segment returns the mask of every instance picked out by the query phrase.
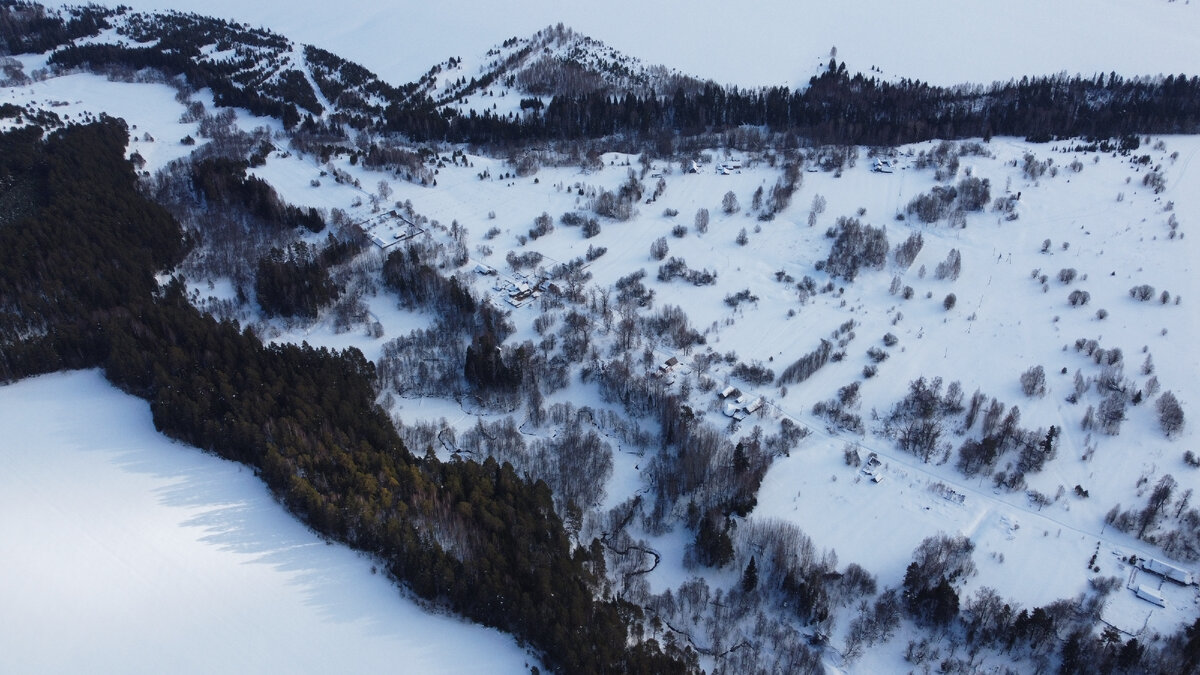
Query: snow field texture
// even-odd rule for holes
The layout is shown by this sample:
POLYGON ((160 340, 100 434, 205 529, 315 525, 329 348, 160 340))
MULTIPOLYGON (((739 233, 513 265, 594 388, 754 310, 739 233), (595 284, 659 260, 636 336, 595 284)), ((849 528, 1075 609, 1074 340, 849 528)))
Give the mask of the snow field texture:
POLYGON ((133 673, 292 672, 527 673, 532 660, 505 634, 421 609, 361 555, 319 539, 283 509, 248 468, 169 441, 154 430, 147 403, 115 390, 96 370, 45 375, 0 388, 0 425, 6 432, 0 447, 0 521, 0 596, 6 621, 0 637, 0 660, 6 673, 120 672, 133 673))

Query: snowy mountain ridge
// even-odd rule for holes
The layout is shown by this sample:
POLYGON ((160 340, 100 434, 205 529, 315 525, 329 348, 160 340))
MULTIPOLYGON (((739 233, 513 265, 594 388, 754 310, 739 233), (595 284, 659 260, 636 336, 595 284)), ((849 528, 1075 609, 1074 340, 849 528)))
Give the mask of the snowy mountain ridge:
POLYGON ((581 34, 560 23, 541 30, 528 38, 512 37, 488 50, 474 66, 460 58, 454 58, 435 66, 423 80, 430 98, 441 104, 447 104, 464 113, 483 110, 490 105, 495 109, 505 108, 513 112, 509 89, 523 97, 536 98, 536 103, 527 99, 523 107, 540 107, 557 94, 577 95, 603 91, 619 96, 626 93, 644 96, 654 92, 667 93, 681 87, 691 91, 702 85, 700 81, 662 66, 647 66, 637 59, 621 53, 598 40, 581 34))
MULTIPOLYGON (((457 56, 434 65, 417 81, 393 87, 366 69, 311 45, 300 45, 270 30, 179 11, 144 13, 121 7, 99 13, 108 27, 80 36, 59 48, 68 54, 59 60, 71 66, 89 63, 96 67, 113 58, 113 49, 135 52, 135 64, 185 73, 203 72, 209 85, 247 107, 291 106, 320 120, 335 116, 369 116, 380 122, 389 106, 404 105, 469 114, 517 115, 528 109, 538 110, 558 94, 579 95, 602 91, 617 97, 632 93, 641 96, 684 89, 692 92, 702 84, 697 80, 661 66, 650 66, 560 24, 539 31, 529 37, 513 37, 469 61, 457 56)), ((95 10, 66 8, 67 17, 95 10)))

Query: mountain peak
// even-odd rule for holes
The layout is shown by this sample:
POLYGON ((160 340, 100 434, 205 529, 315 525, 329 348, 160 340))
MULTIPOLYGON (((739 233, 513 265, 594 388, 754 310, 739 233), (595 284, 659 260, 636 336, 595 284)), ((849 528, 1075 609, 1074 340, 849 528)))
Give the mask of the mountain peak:
POLYGON ((560 22, 542 29, 528 37, 510 37, 472 59, 453 57, 433 67, 420 81, 423 91, 435 102, 463 111, 486 110, 506 114, 516 112, 522 105, 538 107, 557 95, 579 96, 602 91, 620 95, 628 93, 645 94, 651 91, 666 91, 681 87, 692 90, 702 85, 700 80, 661 66, 650 66, 560 22))

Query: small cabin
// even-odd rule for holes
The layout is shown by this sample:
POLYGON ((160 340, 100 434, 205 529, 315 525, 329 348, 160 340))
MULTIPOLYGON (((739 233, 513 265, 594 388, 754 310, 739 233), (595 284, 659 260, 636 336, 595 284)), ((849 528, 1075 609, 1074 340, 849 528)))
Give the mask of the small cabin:
POLYGON ((510 300, 519 303, 523 302, 534 296, 534 289, 527 284, 522 282, 514 285, 510 285, 509 292, 510 300))
POLYGON ((677 357, 671 357, 661 365, 657 371, 658 375, 667 376, 673 372, 679 364, 677 357))

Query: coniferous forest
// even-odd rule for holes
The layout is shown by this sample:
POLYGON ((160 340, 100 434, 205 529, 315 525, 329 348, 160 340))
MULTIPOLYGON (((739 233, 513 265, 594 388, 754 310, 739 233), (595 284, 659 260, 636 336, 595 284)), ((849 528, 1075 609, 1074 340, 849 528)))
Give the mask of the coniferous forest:
POLYGON ((421 596, 478 622, 513 633, 543 654, 547 665, 564 672, 686 672, 689 659, 683 652, 665 653, 652 641, 627 648, 628 623, 640 609, 596 598, 588 551, 573 552, 546 485, 520 478, 509 464, 439 461, 430 452, 418 458, 404 446, 386 414, 375 404, 374 367, 355 350, 337 353, 304 345, 266 346, 250 332, 203 315, 188 303, 180 281, 158 286, 154 274, 177 264, 186 248, 181 230, 166 211, 138 194, 134 171, 123 155, 128 136, 122 121, 108 119, 95 124, 69 127, 42 138, 42 129, 32 127, 0 135, 0 185, 23 192, 33 213, 0 223, 0 381, 68 368, 100 367, 115 385, 150 402, 156 428, 169 436, 253 467, 279 499, 317 532, 380 557, 391 574, 421 596))

